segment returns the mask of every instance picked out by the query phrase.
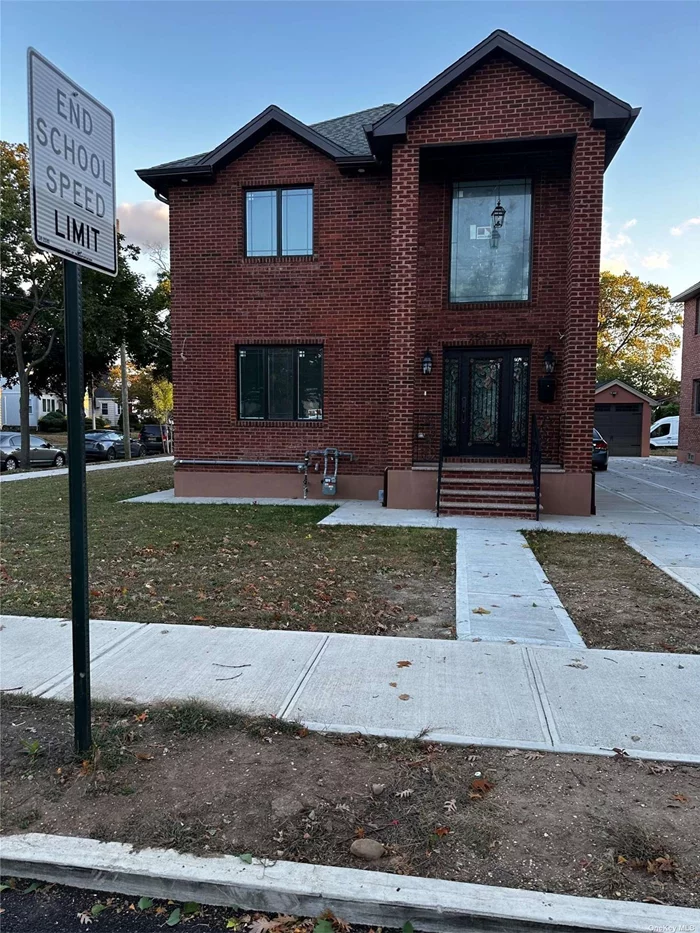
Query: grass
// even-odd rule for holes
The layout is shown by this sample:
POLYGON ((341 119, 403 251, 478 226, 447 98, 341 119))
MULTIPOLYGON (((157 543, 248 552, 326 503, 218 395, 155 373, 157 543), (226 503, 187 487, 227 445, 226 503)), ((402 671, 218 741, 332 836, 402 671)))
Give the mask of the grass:
POLYGON ((547 531, 526 531, 526 539, 588 646, 594 648, 700 653, 700 600, 616 536, 609 535, 560 533, 547 531))
MULTIPOLYGON (((454 531, 426 529, 319 527, 317 522, 332 511, 332 506, 282 507, 124 504, 121 500, 173 486, 172 464, 156 463, 133 469, 98 471, 87 474, 89 530, 90 603, 92 617, 124 620, 379 634, 399 631, 418 616, 434 614, 436 599, 444 603, 454 599, 454 531)), ((7 484, 2 491, 2 599, 5 613, 64 617, 70 614, 69 547, 67 477, 7 484)))

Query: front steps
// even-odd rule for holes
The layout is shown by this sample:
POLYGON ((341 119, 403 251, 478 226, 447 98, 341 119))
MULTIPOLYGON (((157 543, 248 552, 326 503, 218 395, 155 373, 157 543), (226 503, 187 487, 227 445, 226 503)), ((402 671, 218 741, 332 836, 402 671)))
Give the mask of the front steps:
POLYGON ((523 518, 532 520, 536 519, 536 502, 532 475, 528 465, 516 464, 451 463, 445 462, 443 468, 440 496, 440 515, 453 516, 462 515, 523 518))

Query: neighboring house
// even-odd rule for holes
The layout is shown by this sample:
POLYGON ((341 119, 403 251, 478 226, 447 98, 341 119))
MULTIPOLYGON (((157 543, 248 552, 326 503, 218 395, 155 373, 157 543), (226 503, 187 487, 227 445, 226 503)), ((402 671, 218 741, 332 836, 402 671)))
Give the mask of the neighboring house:
POLYGON ((690 288, 673 298, 672 302, 684 302, 684 319, 682 345, 681 391, 679 409, 679 437, 677 458, 679 462, 695 463, 700 466, 700 281, 690 288))
MULTIPOLYGON (((543 505, 548 512, 589 513, 603 185, 604 173, 639 111, 499 29, 408 99, 308 126, 272 105, 210 152, 137 172, 170 207, 177 495, 301 495, 298 467, 306 450, 335 446, 354 455, 341 462, 337 495, 375 500, 382 489, 389 507, 434 507, 440 455, 456 510, 516 514, 533 498, 528 464, 535 416, 547 467, 542 478, 543 505)), ((321 495, 319 477, 311 475, 310 495, 321 495)))
POLYGON ((88 409, 86 417, 92 418, 93 414, 93 409, 96 416, 104 419, 112 426, 116 425, 121 415, 121 404, 110 390, 103 386, 99 386, 93 391, 92 398, 88 400, 88 409))
POLYGON ((652 416, 652 408, 658 406, 658 402, 619 380, 613 380, 597 384, 595 391, 595 409, 594 424, 607 442, 610 456, 638 456, 647 457, 650 453, 650 431, 652 416))
MULTIPOLYGON (((0 388, 0 404, 2 427, 19 427, 20 423, 19 409, 20 405, 20 391, 18 385, 8 386, 5 381, 0 388)), ((64 401, 58 396, 52 393, 40 394, 31 393, 29 401, 29 426, 35 429, 38 425, 38 420, 46 413, 57 410, 64 411, 64 401)))

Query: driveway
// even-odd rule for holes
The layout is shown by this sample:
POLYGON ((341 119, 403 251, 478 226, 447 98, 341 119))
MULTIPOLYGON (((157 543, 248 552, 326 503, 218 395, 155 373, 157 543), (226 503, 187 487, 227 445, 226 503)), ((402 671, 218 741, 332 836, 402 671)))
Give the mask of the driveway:
POLYGON ((700 467, 677 463, 673 458, 610 458, 608 472, 597 474, 597 507, 596 524, 611 524, 613 532, 625 536, 629 544, 700 597, 700 467))

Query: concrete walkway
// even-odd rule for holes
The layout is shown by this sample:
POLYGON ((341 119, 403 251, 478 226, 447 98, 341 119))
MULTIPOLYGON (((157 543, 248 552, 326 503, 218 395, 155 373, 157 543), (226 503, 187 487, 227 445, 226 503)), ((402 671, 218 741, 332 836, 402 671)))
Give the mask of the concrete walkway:
MULTIPOLYGON (((116 469, 169 461, 173 461, 173 455, 169 456, 156 456, 135 458, 129 461, 111 462, 92 464, 86 466, 86 472, 116 469)), ((39 469, 35 468, 26 472, 3 474, 0 478, 0 483, 6 483, 68 475, 68 468, 53 468, 39 469)))
POLYGON ((457 531, 456 566, 456 635, 458 639, 470 639, 475 641, 535 644, 585 649, 585 643, 521 533, 507 530, 490 532, 479 529, 457 531))
MULTIPOLYGON (((440 742, 603 754, 618 746, 633 756, 700 763, 700 656, 593 650, 536 646, 176 625, 97 621, 91 622, 93 697, 143 704, 194 698, 251 714, 265 714, 303 722, 310 729, 335 732, 363 732, 379 736, 414 737, 420 733, 440 742)), ((3 660, 0 681, 2 690, 71 700, 71 626, 67 620, 1 616, 0 645, 3 660)))

